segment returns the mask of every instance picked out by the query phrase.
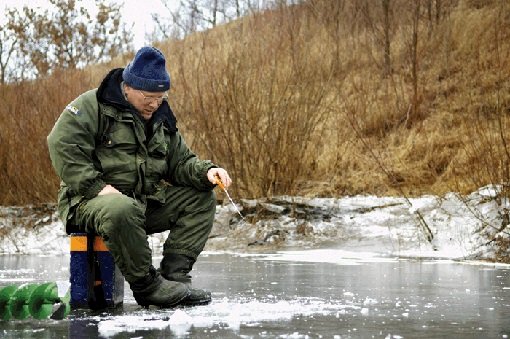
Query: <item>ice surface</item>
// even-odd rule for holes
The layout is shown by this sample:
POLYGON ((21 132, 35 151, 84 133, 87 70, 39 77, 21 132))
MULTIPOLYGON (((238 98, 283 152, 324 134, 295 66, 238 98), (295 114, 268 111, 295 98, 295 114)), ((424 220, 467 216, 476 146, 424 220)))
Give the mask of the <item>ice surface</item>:
MULTIPOLYGON (((286 200, 328 212, 328 217, 321 219, 304 219, 282 214, 285 209, 280 206, 269 204, 264 205, 275 214, 271 220, 258 220, 255 225, 237 221, 232 206, 218 207, 216 218, 218 223, 223 222, 232 233, 224 234, 219 243, 231 244, 271 233, 274 229, 286 231, 286 243, 281 244, 281 250, 271 254, 243 253, 237 249, 229 250, 239 256, 251 257, 255 261, 284 261, 298 263, 327 263, 355 267, 367 262, 392 263, 404 258, 420 258, 443 259, 445 263, 451 263, 448 259, 462 259, 466 265, 481 263, 468 260, 493 257, 495 250, 487 241, 496 234, 494 230, 504 228, 504 212, 510 205, 506 199, 493 199, 498 193, 498 187, 488 186, 467 196, 450 193, 442 197, 424 196, 407 200, 401 197, 360 196, 335 198, 280 197, 286 200), (433 246, 426 240, 417 217, 422 216, 434 236, 433 246), (297 228, 305 224, 311 232, 305 235, 298 235, 297 228), (326 243, 330 245, 328 249, 316 247, 326 243), (285 250, 286 245, 294 250, 285 250)), ((356 298, 356 294, 349 290, 343 290, 344 303, 336 303, 329 300, 314 299, 278 300, 267 295, 267 300, 251 299, 236 300, 226 299, 215 301, 210 307, 156 312, 139 311, 128 315, 102 317, 96 319, 100 335, 110 337, 123 332, 132 332, 145 329, 169 329, 175 336, 183 336, 193 328, 210 328, 214 326, 226 326, 237 332, 242 325, 266 321, 288 321, 297 315, 312 316, 316 314, 340 316, 349 309, 364 317, 371 316, 379 302, 377 298, 365 297, 354 305, 345 302, 356 298)), ((16 220, 7 218, 0 219, 0 226, 6 235, 0 241, 0 254, 29 254, 44 257, 69 253, 69 237, 65 234, 63 225, 53 216, 32 227, 14 227, 16 220)), ((35 280, 26 276, 28 272, 21 270, 0 270, 0 283, 25 282, 35 280)), ((395 300, 396 316, 408 319, 417 305, 410 304, 404 305, 402 300, 395 300)), ((168 232, 163 234, 151 236, 149 242, 154 251, 154 259, 158 258, 168 232)), ((204 255, 225 251, 212 246, 204 255)), ((289 332, 288 337, 304 337, 299 332, 289 332)), ((506 282, 500 289, 507 291, 510 287, 506 282)), ((276 237, 267 237, 268 243, 275 242, 276 237)), ((257 200, 249 201, 248 206, 256 206, 257 200)), ((386 334, 390 338, 399 338, 397 334, 386 334)), ((433 308, 438 306, 431 303, 423 307, 433 308)), ((475 293, 470 289, 463 289, 466 294, 475 293)), ((508 230, 499 234, 508 237, 508 230)), ((279 285, 276 280, 270 285, 279 285)))

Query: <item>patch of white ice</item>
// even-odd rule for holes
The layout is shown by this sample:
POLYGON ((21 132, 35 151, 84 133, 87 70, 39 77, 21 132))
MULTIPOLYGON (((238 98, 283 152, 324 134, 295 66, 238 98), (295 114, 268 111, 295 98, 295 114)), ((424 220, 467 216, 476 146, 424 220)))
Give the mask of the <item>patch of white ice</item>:
POLYGON ((138 330, 164 329, 168 328, 177 336, 184 335, 192 328, 210 328, 216 325, 227 326, 237 333, 242 325, 248 325, 268 321, 288 321, 297 315, 310 316, 317 314, 324 315, 335 315, 347 309, 359 311, 362 307, 351 304, 337 303, 320 299, 300 298, 293 300, 281 300, 273 302, 265 302, 258 300, 235 301, 224 298, 205 307, 196 307, 185 311, 181 310, 156 312, 143 312, 133 315, 112 316, 105 318, 95 318, 98 322, 99 335, 103 337, 111 337, 121 333, 132 333, 138 330))

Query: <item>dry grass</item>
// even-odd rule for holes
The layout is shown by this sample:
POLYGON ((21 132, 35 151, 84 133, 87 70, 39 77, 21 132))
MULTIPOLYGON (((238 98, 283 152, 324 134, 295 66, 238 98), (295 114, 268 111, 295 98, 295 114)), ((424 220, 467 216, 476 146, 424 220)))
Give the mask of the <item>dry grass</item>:
MULTIPOLYGON (((465 193, 489 183, 509 182, 510 157, 506 145, 509 138, 510 68, 510 3, 504 0, 486 1, 446 1, 443 16, 430 30, 425 11, 420 18, 416 58, 417 76, 413 78, 413 61, 409 55, 412 21, 410 1, 394 0, 391 27, 392 75, 383 77, 383 51, 378 36, 382 23, 376 11, 370 26, 357 9, 359 2, 325 0, 261 13, 207 32, 197 33, 182 41, 170 41, 159 46, 167 56, 173 84, 170 100, 189 144, 202 158, 209 158, 228 169, 234 178, 234 194, 238 197, 255 197, 288 194, 328 196, 362 193, 385 194, 403 194, 442 193, 453 190, 465 193), (413 94, 413 81, 417 86, 413 94)), ((124 67, 130 56, 121 56, 110 64, 93 66, 82 71, 70 71, 32 82, 0 87, 1 112, 0 127, 0 205, 54 201, 58 182, 48 160, 46 137, 59 114, 68 102, 85 90, 97 86, 110 67, 124 67)))
POLYGON ((2 204, 24 204, 38 202, 50 201, 55 199, 55 189, 58 183, 50 164, 46 144, 46 136, 64 106, 78 93, 86 88, 88 81, 82 79, 87 76, 81 72, 67 72, 63 74, 56 74, 50 79, 7 86, 3 87, 0 92, 2 107, 1 143, 2 147, 0 154, 2 173, 0 180, 2 204))

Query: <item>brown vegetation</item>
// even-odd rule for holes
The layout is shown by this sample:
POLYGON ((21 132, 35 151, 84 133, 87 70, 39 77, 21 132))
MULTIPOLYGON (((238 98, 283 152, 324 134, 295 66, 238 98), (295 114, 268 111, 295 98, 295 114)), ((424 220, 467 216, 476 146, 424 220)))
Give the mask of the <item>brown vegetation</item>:
MULTIPOLYGON (((507 183, 510 176, 509 114, 510 92, 510 5, 508 1, 440 0, 403 1, 310 0, 298 5, 262 12, 205 32, 195 33, 182 40, 164 42, 159 46, 167 56, 173 85, 170 100, 187 141, 202 158, 209 158, 227 168, 234 178, 233 194, 237 197, 255 197, 288 194, 331 196, 361 193, 410 195, 451 191, 466 193, 488 183, 507 183)), ((56 71, 44 79, 0 86, 1 114, 0 131, 0 205, 54 201, 59 183, 49 163, 45 139, 57 117, 68 102, 85 90, 97 86, 110 67, 124 67, 129 55, 105 65, 90 66, 84 70, 56 71)))

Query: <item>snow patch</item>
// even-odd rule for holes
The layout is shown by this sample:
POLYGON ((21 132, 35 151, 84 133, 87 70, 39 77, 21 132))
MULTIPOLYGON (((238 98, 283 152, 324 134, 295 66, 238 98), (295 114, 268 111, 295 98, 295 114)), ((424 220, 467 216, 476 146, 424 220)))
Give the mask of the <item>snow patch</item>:
POLYGON ((331 302, 318 299, 300 298, 293 300, 282 300, 274 302, 265 302, 257 300, 245 300, 233 301, 226 298, 214 303, 208 307, 199 307, 183 310, 152 312, 142 312, 132 315, 112 316, 105 318, 95 318, 98 322, 99 336, 104 337, 110 337, 127 332, 132 333, 138 330, 163 329, 169 328, 176 337, 186 335, 192 328, 210 328, 216 325, 221 326, 227 326, 237 333, 242 325, 246 325, 269 321, 288 321, 299 315, 304 316, 338 314, 346 309, 361 310, 359 306, 331 302))

